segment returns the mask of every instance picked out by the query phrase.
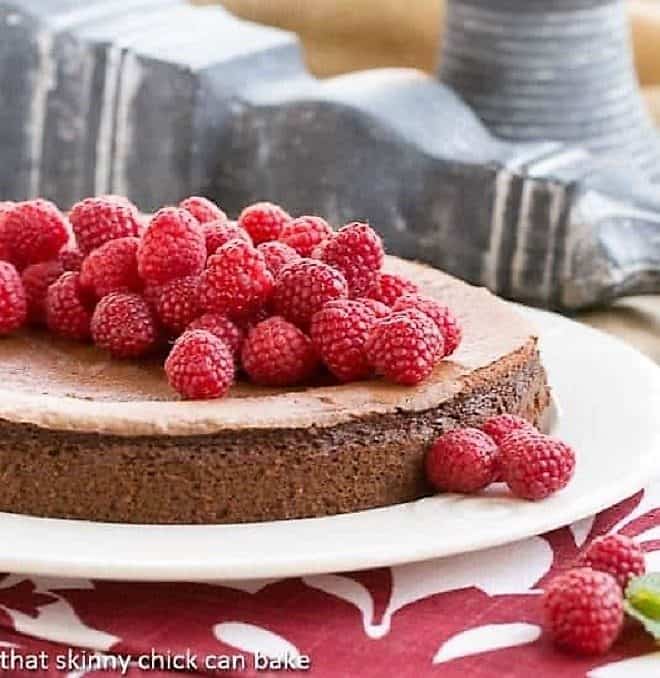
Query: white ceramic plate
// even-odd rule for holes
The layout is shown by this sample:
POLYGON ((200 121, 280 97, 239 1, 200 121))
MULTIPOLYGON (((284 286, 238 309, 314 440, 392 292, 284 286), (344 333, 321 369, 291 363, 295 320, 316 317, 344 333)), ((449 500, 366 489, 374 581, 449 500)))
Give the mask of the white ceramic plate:
POLYGON ((71 576, 123 580, 224 580, 292 576, 390 565, 483 549, 538 534, 586 517, 637 492, 660 470, 660 368, 631 348, 607 335, 552 314, 527 310, 540 329, 544 362, 561 411, 554 432, 574 445, 579 454, 575 478, 567 489, 545 502, 533 503, 513 499, 498 485, 483 496, 440 496, 397 506, 334 517, 244 525, 212 526, 136 526, 44 519, 0 513, 0 571, 57 576, 71 576))

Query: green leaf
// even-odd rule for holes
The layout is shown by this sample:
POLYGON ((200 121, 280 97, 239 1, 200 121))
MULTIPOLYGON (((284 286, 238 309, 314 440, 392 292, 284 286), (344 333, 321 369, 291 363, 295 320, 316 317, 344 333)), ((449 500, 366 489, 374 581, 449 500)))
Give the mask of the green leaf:
POLYGON ((660 573, 654 573, 634 578, 629 583, 626 589, 625 595, 624 608, 629 615, 641 622, 647 632, 657 640, 660 640, 660 573))

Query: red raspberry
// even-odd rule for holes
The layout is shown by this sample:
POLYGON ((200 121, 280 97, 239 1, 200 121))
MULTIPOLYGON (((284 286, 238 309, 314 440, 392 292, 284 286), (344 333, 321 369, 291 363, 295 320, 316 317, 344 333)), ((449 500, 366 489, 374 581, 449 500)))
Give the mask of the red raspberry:
POLYGON ((284 210, 279 206, 269 202, 259 202, 245 208, 240 215, 238 221, 238 225, 247 231, 256 245, 269 241, 277 240, 278 239, 285 224, 291 221, 292 217, 284 210))
POLYGON ((287 264, 301 259, 300 255, 292 248, 280 242, 274 241, 260 244, 257 248, 264 256, 268 268, 274 278, 277 278, 282 268, 287 264))
POLYGON ((181 333, 200 313, 199 298, 199 290, 200 276, 191 276, 171 281, 153 291, 153 306, 158 317, 164 327, 177 334, 181 333))
POLYGON ((212 334, 220 339, 229 347, 236 359, 239 358, 241 349, 245 338, 245 332, 228 318, 227 316, 213 313, 206 313, 191 322, 187 328, 188 331, 193 330, 204 330, 212 334))
POLYGON ((303 259, 288 264, 282 268, 276 281, 273 296, 273 306, 276 313, 303 329, 307 329, 313 315, 330 300, 348 297, 348 292, 346 280, 341 273, 322 262, 310 259, 303 259))
POLYGON ((253 246, 252 240, 247 232, 241 228, 234 222, 229 222, 218 220, 203 224, 202 227, 206 243, 207 257, 215 254, 219 248, 228 242, 235 239, 242 240, 253 246))
POLYGON ((192 196, 180 202, 179 207, 188 211, 201 224, 218 221, 226 224, 227 219, 226 214, 212 201, 204 197, 192 196))
POLYGON ((421 295, 409 294, 405 294, 398 298, 394 304, 393 311, 399 311, 414 308, 426 314, 435 322, 443 337, 444 341, 444 357, 451 355, 457 349, 460 344, 462 336, 462 330, 455 316, 450 309, 433 298, 421 295))
POLYGON ((46 298, 46 319, 48 327, 52 332, 68 338, 82 341, 90 339, 90 327, 93 305, 93 300, 80 283, 80 274, 76 272, 66 272, 56 281, 49 286, 46 298))
POLYGON ((314 216, 303 216, 286 223, 283 228, 279 237, 279 241, 289 246, 296 251, 303 257, 310 257, 314 249, 319 245, 333 236, 333 229, 325 220, 320 217, 314 216))
POLYGON ((53 203, 40 199, 17 203, 4 217, 4 238, 9 250, 9 259, 20 270, 31 264, 50 260, 56 257, 61 248, 68 242, 70 235, 68 222, 53 203))
POLYGON ((202 330, 185 331, 176 341, 165 363, 165 370, 170 386, 186 399, 212 399, 224 397, 232 386, 235 375, 234 359, 228 346, 221 340, 209 332, 202 330))
POLYGON ((68 247, 59 252, 58 259, 64 271, 81 271, 82 263, 85 257, 79 249, 68 247))
POLYGON ((508 435, 514 431, 521 429, 536 431, 535 427, 528 421, 520 416, 509 414, 502 414, 493 416, 486 420, 480 429, 491 437, 499 447, 508 435))
POLYGON ((141 276, 145 281, 153 285, 161 285, 173 279, 201 274, 207 260, 205 239, 202 228, 194 217, 186 210, 171 207, 159 210, 153 218, 142 238, 138 252, 138 269, 141 276))
POLYGON ((571 447, 559 440, 532 430, 524 428, 513 432, 504 439, 500 447, 500 458, 502 477, 514 494, 519 497, 531 500, 542 500, 565 487, 573 476, 575 465, 575 454, 571 447))
POLYGON ((207 267, 202 276, 200 288, 201 307, 206 311, 225 314, 234 317, 249 316, 266 304, 272 292, 273 278, 267 268, 264 257, 258 250, 242 240, 232 240, 218 249, 217 253, 209 258, 207 267))
POLYGON ((367 293, 373 288, 378 278, 384 259, 384 250, 382 240, 378 235, 368 224, 356 222, 341 228, 334 237, 325 244, 322 254, 322 260, 326 263, 342 272, 348 284, 351 297, 372 296, 367 293))
POLYGON ((140 241, 135 237, 126 237, 112 240, 92 251, 83 262, 80 274, 80 281, 83 286, 91 290, 98 300, 113 292, 140 292, 144 285, 137 271, 137 254, 140 241))
POLYGON ((153 315, 149 306, 142 296, 132 293, 126 293, 114 292, 104 297, 98 304, 94 312, 91 322, 91 332, 94 342, 97 346, 110 352, 115 358, 132 358, 144 355, 150 351, 156 343, 158 335, 153 315))
POLYGON ((554 578, 550 583, 543 596, 543 603, 547 627, 558 645, 570 651, 588 655, 606 654, 620 634, 624 619, 623 600, 621 590, 614 578, 608 574, 596 571, 589 568, 581 568, 571 570, 554 578))
POLYGON ((644 552, 633 540, 626 536, 619 534, 613 534, 595 538, 579 559, 580 565, 613 575, 624 592, 631 578, 645 574, 646 570, 644 552))
POLYGON ((8 334, 20 328, 27 319, 27 307, 26 294, 20 277, 16 269, 10 262, 0 261, 0 335, 8 334))
POLYGON ((381 273, 377 278, 375 284, 369 291, 368 296, 389 306, 393 306, 397 299, 405 294, 415 294, 419 293, 419 288, 415 283, 398 274, 381 273))
POLYGON ((431 447, 426 458, 426 472, 427 478, 433 487, 440 491, 464 493, 473 493, 482 490, 495 481, 498 471, 498 449, 492 439, 480 430, 472 428, 453 429, 440 436, 431 447))
POLYGON ((75 233, 78 246, 82 253, 86 255, 106 242, 119 238, 139 236, 141 229, 139 212, 135 206, 126 199, 115 196, 103 196, 88 198, 74 205, 70 213, 70 219, 75 233))
POLYGON ((33 264, 25 268, 21 276, 26 295, 28 311, 28 321, 34 325, 41 325, 46 323, 46 299, 49 286, 61 276, 64 270, 59 260, 50 261, 33 264))
POLYGON ((366 357, 365 346, 368 335, 376 320, 374 313, 366 306, 356 301, 341 299, 329 302, 313 316, 310 329, 311 338, 316 350, 327 367, 339 380, 347 382, 369 378, 373 371, 366 357))
POLYGON ((377 319, 384 318, 391 314, 392 310, 389 306, 377 300, 366 297, 361 297, 355 300, 365 305, 372 310, 377 319))
POLYGON ((414 385, 426 379, 432 372, 438 356, 442 350, 442 336, 434 322, 426 315, 414 309, 398 312, 377 321, 370 333, 366 346, 367 357, 378 373, 399 384, 414 385))
POLYGON ((274 316, 255 326, 249 333, 242 350, 242 365, 251 380, 257 384, 271 386, 289 386, 303 383, 313 375, 318 365, 318 359, 310 338, 295 326, 278 316, 274 316))

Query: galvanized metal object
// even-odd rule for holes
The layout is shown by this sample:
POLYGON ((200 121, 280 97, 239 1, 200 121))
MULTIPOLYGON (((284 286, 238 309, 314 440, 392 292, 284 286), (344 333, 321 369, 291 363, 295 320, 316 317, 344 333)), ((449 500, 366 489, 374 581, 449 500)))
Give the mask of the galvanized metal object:
POLYGON ((337 224, 353 219, 369 219, 383 234, 390 249, 404 256, 421 259, 504 295, 538 305, 568 310, 604 303, 624 294, 660 291, 660 195, 642 168, 631 169, 611 156, 596 156, 555 142, 521 143, 496 139, 453 90, 413 70, 378 70, 318 81, 305 71, 294 35, 244 22, 215 7, 193 8, 181 0, 94 0, 83 5, 77 0, 0 0, 0 197, 22 198, 42 194, 66 206, 85 195, 108 192, 125 193, 147 210, 197 192, 216 198, 231 214, 256 199, 274 199, 295 213, 321 213, 337 224))

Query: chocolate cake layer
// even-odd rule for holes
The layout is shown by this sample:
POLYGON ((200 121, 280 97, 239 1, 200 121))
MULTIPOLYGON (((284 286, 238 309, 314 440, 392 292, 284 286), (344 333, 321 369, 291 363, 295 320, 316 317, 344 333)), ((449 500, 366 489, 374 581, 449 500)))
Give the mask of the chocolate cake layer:
POLYGON ((0 472, 3 483, 0 510, 42 516, 132 523, 171 524, 247 522, 330 515, 410 501, 430 493, 423 474, 423 458, 435 436, 457 425, 477 425, 495 413, 512 412, 537 422, 549 403, 548 388, 532 328, 516 311, 493 296, 426 267, 390 259, 388 266, 417 279, 425 292, 448 302, 464 325, 464 341, 457 353, 438 367, 429 381, 415 388, 398 387, 378 380, 339 386, 321 385, 289 392, 238 385, 226 400, 200 403, 182 403, 168 390, 160 364, 114 362, 96 349, 57 341, 37 333, 0 341, 0 472))

